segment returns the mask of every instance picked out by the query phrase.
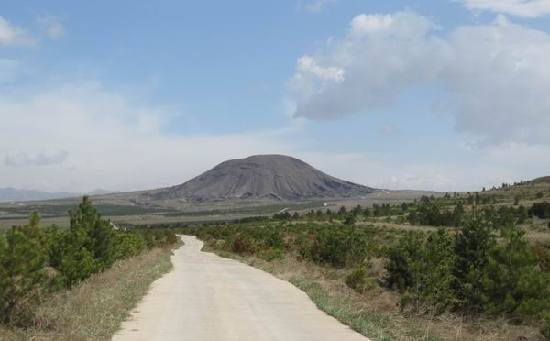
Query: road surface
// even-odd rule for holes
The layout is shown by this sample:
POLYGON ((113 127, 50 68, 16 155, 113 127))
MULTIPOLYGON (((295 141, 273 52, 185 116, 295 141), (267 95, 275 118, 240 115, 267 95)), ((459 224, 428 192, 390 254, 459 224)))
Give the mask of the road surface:
POLYGON ((161 340, 165 341, 184 340, 236 340, 241 341, 282 340, 319 341, 324 340, 363 341, 367 339, 316 308, 307 295, 286 281, 280 280, 267 273, 234 260, 221 258, 211 253, 201 252, 203 243, 194 237, 183 236, 184 246, 176 250, 172 258, 175 269, 154 283, 150 291, 114 337, 114 341, 161 340))

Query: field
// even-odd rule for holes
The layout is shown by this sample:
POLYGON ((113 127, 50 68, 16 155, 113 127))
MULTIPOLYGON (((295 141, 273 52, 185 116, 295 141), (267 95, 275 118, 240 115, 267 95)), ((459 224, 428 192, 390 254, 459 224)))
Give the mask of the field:
MULTIPOLYGON (((99 196, 91 198, 99 213, 118 225, 125 226, 177 225, 222 221, 231 221, 254 216, 270 216, 284 210, 291 212, 300 212, 304 213, 312 209, 337 209, 342 206, 351 208, 357 205, 367 206, 377 203, 411 202, 423 195, 430 195, 441 196, 443 193, 411 191, 399 191, 387 192, 381 191, 359 199, 323 201, 293 202, 273 202, 243 201, 208 203, 201 204, 180 202, 176 200, 147 203, 136 202, 131 194, 117 194, 106 196, 99 196)), ((34 202, 10 203, 0 203, 0 229, 26 223, 30 214, 36 212, 40 214, 43 224, 48 225, 54 224, 64 227, 69 226, 68 211, 76 206, 81 198, 34 202)))

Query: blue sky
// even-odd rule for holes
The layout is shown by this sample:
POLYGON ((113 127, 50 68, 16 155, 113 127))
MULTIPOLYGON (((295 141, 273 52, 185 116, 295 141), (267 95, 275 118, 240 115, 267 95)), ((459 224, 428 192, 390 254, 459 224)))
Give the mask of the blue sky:
POLYGON ((223 160, 259 153, 279 153, 297 156, 336 176, 378 187, 449 190, 475 190, 482 186, 550 174, 550 138, 550 102, 542 89, 550 85, 550 69, 544 59, 550 51, 550 5, 548 0, 365 1, 343 0, 291 0, 274 2, 260 1, 172 1, 144 2, 4 1, 0 13, 0 118, 4 123, 0 130, 0 187, 79 191, 106 188, 110 190, 132 190, 180 183, 223 160))

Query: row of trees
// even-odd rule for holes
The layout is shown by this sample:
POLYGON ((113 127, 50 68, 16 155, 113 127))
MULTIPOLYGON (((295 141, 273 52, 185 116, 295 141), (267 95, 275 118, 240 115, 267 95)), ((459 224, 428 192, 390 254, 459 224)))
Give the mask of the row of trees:
POLYGON ((149 247, 168 245, 177 242, 176 236, 170 232, 151 232, 145 233, 121 231, 116 231, 110 221, 101 217, 88 198, 84 197, 77 209, 70 213, 70 228, 64 229, 54 226, 43 228, 39 226, 39 217, 36 213, 32 215, 28 224, 24 226, 14 226, 0 237, 0 322, 17 325, 28 325, 32 320, 35 307, 51 292, 65 288, 70 289, 74 284, 87 278, 94 273, 100 272, 110 267, 117 260, 137 255, 149 247))

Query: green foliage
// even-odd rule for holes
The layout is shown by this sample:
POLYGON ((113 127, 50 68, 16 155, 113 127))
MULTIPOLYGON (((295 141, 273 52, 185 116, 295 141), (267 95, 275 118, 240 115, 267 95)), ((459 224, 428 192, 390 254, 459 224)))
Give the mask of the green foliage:
POLYGON ((447 210, 443 210, 439 201, 423 196, 415 211, 409 212, 408 219, 411 224, 429 225, 438 226, 451 226, 460 220, 464 210, 461 204, 458 205, 453 212, 447 210))
POLYGON ((531 214, 536 216, 542 219, 549 218, 550 218, 550 203, 534 203, 531 208, 530 211, 531 214))
POLYGON ((335 267, 340 268, 364 262, 368 258, 369 242, 367 233, 363 230, 353 227, 345 227, 343 228, 322 228, 317 231, 315 235, 309 251, 309 255, 313 261, 320 263, 328 264, 335 267))
POLYGON ((114 236, 114 250, 115 248, 114 257, 116 259, 124 259, 135 256, 139 255, 146 247, 146 243, 144 238, 141 234, 133 232, 129 232, 127 233, 116 233, 114 236))
POLYGON ((549 276, 545 276, 537 267, 536 259, 531 249, 523 237, 524 233, 512 224, 501 230, 500 238, 503 242, 490 250, 490 258, 487 268, 488 277, 485 282, 485 288, 487 300, 483 311, 496 314, 504 313, 515 318, 520 319, 525 316, 536 316, 545 310, 550 308, 549 302, 550 292, 548 285, 549 276))
POLYGON ((345 218, 344 223, 346 225, 355 225, 356 223, 356 215, 352 214, 350 214, 345 218))
MULTIPOLYGON (((88 197, 85 196, 75 212, 70 212, 70 229, 75 238, 73 241, 77 248, 85 248, 90 252, 93 259, 94 266, 97 267, 97 272, 109 267, 114 261, 113 252, 114 254, 113 241, 113 230, 110 221, 103 219, 94 207, 88 197)), ((76 251, 77 255, 79 252, 83 257, 83 261, 87 262, 85 254, 87 252, 76 251)))
POLYGON ((385 283, 391 288, 401 291, 404 295, 406 304, 411 303, 417 311, 422 303, 427 308, 440 312, 450 306, 455 300, 451 287, 454 280, 452 270, 455 259, 453 251, 453 240, 445 230, 441 229, 436 232, 431 232, 426 239, 421 234, 411 232, 401 239, 398 245, 390 251, 389 260, 387 265, 388 275, 385 283))
POLYGON ((461 229, 456 238, 455 244, 456 262, 454 269, 454 274, 456 278, 455 289, 459 303, 460 308, 473 312, 479 312, 483 311, 483 306, 486 299, 484 290, 484 286, 486 279, 486 271, 489 261, 490 251, 495 245, 496 241, 493 233, 489 226, 485 224, 479 219, 469 219, 461 229))
POLYGON ((438 311, 450 310, 479 314, 504 315, 517 320, 540 317, 542 313, 550 308, 549 275, 540 269, 531 248, 525 240, 523 232, 511 223, 500 229, 499 235, 495 235, 494 230, 488 222, 481 217, 467 220, 454 239, 445 230, 429 233, 426 239, 418 234, 411 233, 406 236, 390 251, 386 282, 388 286, 403 293, 402 304, 418 310, 423 307, 438 311))
POLYGON ((357 266, 351 273, 347 275, 345 281, 347 286, 356 291, 360 293, 363 293, 369 290, 374 288, 376 285, 375 281, 371 278, 368 277, 366 268, 363 266, 357 266))
POLYGON ((45 228, 39 227, 39 215, 32 214, 28 225, 15 227, 0 236, 0 322, 28 326, 32 320, 34 308, 42 296, 64 287, 69 288, 78 282, 87 278, 92 274, 110 267, 115 260, 136 256, 147 247, 155 247, 175 244, 178 240, 173 231, 147 230, 148 241, 142 231, 115 231, 110 221, 102 218, 92 205, 88 198, 84 197, 81 203, 75 211, 70 213, 70 229, 61 229, 55 226, 45 228))
POLYGON ((45 269, 45 256, 42 248, 37 239, 29 239, 26 234, 30 232, 30 228, 14 227, 6 233, 5 237, 0 236, 0 320, 5 323, 20 325, 25 325, 31 321, 35 307, 41 297, 42 285, 46 278, 45 269))

